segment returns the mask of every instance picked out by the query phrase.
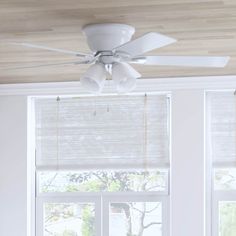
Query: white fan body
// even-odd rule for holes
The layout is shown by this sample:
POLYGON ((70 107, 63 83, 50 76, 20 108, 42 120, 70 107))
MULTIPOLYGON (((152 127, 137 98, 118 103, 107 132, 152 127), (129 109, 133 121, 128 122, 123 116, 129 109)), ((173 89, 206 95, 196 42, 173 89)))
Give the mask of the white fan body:
POLYGON ((87 38, 87 42, 90 49, 94 52, 111 51, 115 48, 130 41, 135 31, 134 27, 124 24, 106 23, 108 24, 96 24, 86 25, 83 29, 83 31, 87 38))
POLYGON ((86 53, 64 49, 52 48, 45 46, 28 43, 15 43, 13 44, 41 50, 47 50, 59 53, 74 55, 77 59, 76 61, 37 65, 35 66, 15 68, 15 69, 36 68, 47 66, 59 66, 71 64, 90 64, 91 66, 81 78, 81 83, 82 83, 93 92, 101 92, 105 82, 107 71, 111 74, 118 91, 121 92, 126 92, 132 90, 135 86, 136 79, 142 77, 129 63, 141 64, 145 65, 166 66, 205 67, 218 68, 222 68, 226 66, 229 60, 229 56, 177 56, 145 55, 145 53, 170 45, 178 41, 171 37, 154 32, 147 33, 138 38, 132 39, 135 29, 131 26, 124 24, 118 24, 108 23, 106 24, 96 24, 88 25, 83 28, 83 31, 87 38, 88 45, 92 52, 88 54, 86 53))

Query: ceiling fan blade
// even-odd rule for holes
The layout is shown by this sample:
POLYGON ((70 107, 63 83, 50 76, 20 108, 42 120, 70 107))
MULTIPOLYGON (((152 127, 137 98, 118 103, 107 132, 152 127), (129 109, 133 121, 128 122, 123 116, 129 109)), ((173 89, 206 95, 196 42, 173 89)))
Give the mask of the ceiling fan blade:
POLYGON ((26 69, 36 68, 45 67, 52 66, 67 65, 71 65, 75 64, 73 65, 80 64, 88 64, 91 62, 85 61, 74 61, 70 62, 65 62, 59 63, 43 64, 35 65, 31 66, 17 67, 7 68, 3 70, 11 70, 26 69))
POLYGON ((145 57, 133 58, 132 62, 140 64, 153 65, 174 66, 179 66, 198 67, 217 67, 221 68, 226 66, 230 58, 231 57, 222 57, 202 56, 147 56, 145 57))
POLYGON ((12 43, 10 44, 21 46, 32 48, 40 49, 45 50, 57 52, 62 53, 69 54, 81 57, 92 57, 92 55, 84 53, 82 53, 74 51, 67 50, 55 48, 48 47, 46 46, 38 45, 27 43, 12 43))
POLYGON ((127 53, 128 54, 132 57, 136 56, 141 55, 152 50, 166 46, 173 43, 177 41, 177 40, 164 35, 153 32, 150 32, 138 38, 124 44, 114 49, 115 52, 127 53))

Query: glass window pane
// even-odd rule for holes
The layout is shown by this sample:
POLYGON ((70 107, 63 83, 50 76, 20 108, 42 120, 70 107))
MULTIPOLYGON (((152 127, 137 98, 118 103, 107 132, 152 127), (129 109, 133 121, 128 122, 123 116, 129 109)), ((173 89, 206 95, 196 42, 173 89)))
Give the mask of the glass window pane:
POLYGON ((109 192, 144 191, 164 191, 168 188, 167 183, 168 170, 142 171, 133 171, 125 170, 123 171, 98 171, 64 172, 39 172, 39 191, 44 193, 53 192, 99 192, 104 191, 109 192))
POLYGON ((162 236, 162 204, 159 202, 121 202, 119 203, 110 203, 109 222, 109 236, 162 236))
POLYGON ((220 233, 218 234, 221 236, 235 236, 236 234, 236 201, 232 202, 229 202, 223 201, 219 203, 219 222, 220 220, 219 229, 220 233))
POLYGON ((215 169, 214 172, 214 186, 215 190, 229 190, 236 189, 236 169, 234 168, 227 168, 229 169, 223 168, 225 169, 215 169))
POLYGON ((89 204, 85 203, 44 203, 44 236, 95 236, 95 205, 90 203, 89 204))

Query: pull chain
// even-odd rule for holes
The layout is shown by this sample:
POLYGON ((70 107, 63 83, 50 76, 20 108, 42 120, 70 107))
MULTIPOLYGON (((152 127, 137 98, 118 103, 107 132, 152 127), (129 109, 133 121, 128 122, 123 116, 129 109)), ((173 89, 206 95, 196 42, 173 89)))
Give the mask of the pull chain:
POLYGON ((145 172, 147 172, 148 159, 147 154, 147 94, 145 94, 144 99, 144 112, 143 117, 144 133, 143 149, 144 158, 143 159, 145 172))
MULTIPOLYGON (((234 92, 234 123, 235 121, 234 130, 236 134, 236 89, 234 92)), ((235 152, 235 156, 236 154, 236 136, 235 134, 234 142, 235 146, 234 144, 235 152)))
MULTIPOLYGON (((108 91, 111 91, 112 89, 112 82, 111 84, 112 80, 111 76, 112 74, 112 64, 108 64, 110 65, 107 65, 107 71, 110 75, 109 77, 108 75, 107 81, 107 85, 108 91)), ((108 102, 107 107, 107 112, 110 112, 110 107, 108 102)))
POLYGON ((60 105, 60 97, 58 96, 56 100, 57 102, 56 120, 56 150, 57 148, 56 153, 56 169, 58 172, 59 168, 59 121, 60 105))
POLYGON ((96 116, 97 114, 97 101, 95 96, 94 101, 94 109, 95 107, 93 114, 93 116, 96 116))

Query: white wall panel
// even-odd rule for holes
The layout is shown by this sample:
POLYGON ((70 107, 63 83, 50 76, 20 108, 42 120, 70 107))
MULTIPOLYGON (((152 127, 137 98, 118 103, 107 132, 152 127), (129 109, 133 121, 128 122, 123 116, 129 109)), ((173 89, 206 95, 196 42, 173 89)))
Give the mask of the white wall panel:
POLYGON ((26 236, 27 232, 27 98, 23 96, 1 96, 0 99, 0 236, 26 236))
POLYGON ((171 183, 171 206, 172 210, 171 225, 172 236, 204 236, 204 90, 184 90, 173 92, 172 100, 172 161, 171 166, 172 170, 171 183))

